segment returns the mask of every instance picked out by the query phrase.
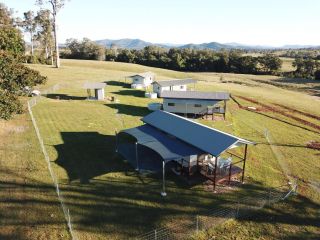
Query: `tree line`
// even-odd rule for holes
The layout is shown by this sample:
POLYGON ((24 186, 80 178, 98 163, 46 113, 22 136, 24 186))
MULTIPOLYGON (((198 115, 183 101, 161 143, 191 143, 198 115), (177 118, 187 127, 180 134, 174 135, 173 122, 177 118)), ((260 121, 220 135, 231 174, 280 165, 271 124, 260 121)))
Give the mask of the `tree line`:
POLYGON ((296 57, 292 65, 296 68, 296 70, 287 74, 288 77, 300 78, 313 79, 320 80, 320 63, 317 59, 315 60, 311 58, 308 58, 296 57))
POLYGON ((84 38, 81 42, 75 39, 68 39, 66 46, 67 48, 61 56, 65 58, 88 59, 102 60, 122 62, 133 63, 149 66, 175 70, 182 71, 188 71, 199 72, 203 71, 210 72, 230 72, 248 74, 271 74, 275 73, 281 68, 282 62, 279 57, 269 54, 258 57, 247 56, 243 56, 241 52, 236 50, 228 51, 221 51, 217 52, 210 50, 181 49, 175 48, 167 49, 154 46, 148 46, 141 50, 118 49, 114 46, 109 49, 107 49, 88 39, 84 38))
MULTIPOLYGON (((222 50, 218 51, 208 50, 184 49, 175 48, 167 49, 156 46, 149 46, 139 50, 131 49, 118 49, 114 44, 109 50, 86 37, 81 41, 74 39, 67 39, 66 48, 62 54, 63 58, 95 60, 101 60, 131 63, 180 71, 203 72, 219 72, 249 74, 269 74, 287 77, 298 78, 320 79, 320 64, 316 57, 316 53, 311 57, 301 56, 302 52, 296 57, 292 65, 297 69, 291 72, 281 72, 282 61, 278 56, 271 52, 266 51, 262 52, 257 56, 250 55, 241 50, 222 50)), ((299 53, 299 51, 294 52, 299 53)))

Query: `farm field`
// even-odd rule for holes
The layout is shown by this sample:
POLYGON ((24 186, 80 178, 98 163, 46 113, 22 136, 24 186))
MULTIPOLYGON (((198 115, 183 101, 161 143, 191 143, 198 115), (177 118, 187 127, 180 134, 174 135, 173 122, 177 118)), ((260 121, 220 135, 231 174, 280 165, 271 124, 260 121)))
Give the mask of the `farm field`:
POLYGON ((294 58, 288 58, 283 57, 279 58, 281 59, 283 63, 282 62, 282 66, 281 71, 286 72, 294 71, 295 69, 292 65, 293 61, 294 63, 294 58))
MULTIPOLYGON (((284 79, 272 76, 264 76, 212 73, 184 73, 130 64, 92 61, 63 60, 61 70, 42 65, 29 65, 49 78, 48 83, 39 89, 47 89, 58 83, 60 88, 56 93, 48 94, 32 109, 50 158, 53 169, 59 180, 62 195, 66 205, 69 209, 74 232, 78 239, 129 239, 154 229, 174 223, 183 223, 196 214, 204 214, 214 207, 245 196, 253 196, 263 189, 283 185, 290 181, 297 181, 299 194, 260 211, 254 216, 230 221, 197 237, 197 239, 288 239, 315 239, 320 233, 320 161, 320 151, 306 147, 310 141, 320 141, 320 83, 311 80, 302 83, 291 79, 284 79), (153 100, 145 98, 143 91, 128 89, 124 83, 125 76, 144 71, 152 71, 156 73, 156 80, 191 77, 199 81, 196 86, 196 90, 211 91, 230 91, 238 103, 229 100, 226 121, 196 120, 205 124, 256 142, 258 144, 249 148, 249 159, 247 163, 245 184, 234 190, 216 194, 205 190, 202 184, 189 185, 182 179, 168 174, 167 191, 168 195, 165 199, 160 197, 161 186, 160 175, 137 174, 128 163, 114 152, 115 142, 115 131, 140 125, 140 118, 149 113, 146 105, 153 100), (106 101, 86 101, 86 91, 81 87, 86 81, 93 82, 107 81, 106 96, 114 96, 120 101, 116 103, 106 101), (272 138, 272 145, 268 142, 265 136, 267 130, 272 138), (257 108, 256 112, 246 110, 249 105, 257 108)), ((17 199, 10 207, 13 213, 11 218, 0 213, 0 237, 6 238, 17 228, 17 239, 65 239, 71 238, 44 160, 27 113, 16 117, 11 123, 13 130, 25 125, 25 131, 16 131, 12 134, 0 132, 4 146, 15 144, 15 148, 9 151, 7 146, 1 152, 0 172, 9 172, 0 176, 0 184, 10 189, 5 201, 0 203, 0 209, 6 209, 9 200, 17 199), (27 153, 16 151, 20 145, 22 150, 28 149, 27 153), (17 184, 22 175, 22 185, 17 184), (40 222, 34 220, 36 213, 40 222), (21 175, 12 175, 12 171, 21 175), (19 222, 24 215, 24 222, 19 222)))

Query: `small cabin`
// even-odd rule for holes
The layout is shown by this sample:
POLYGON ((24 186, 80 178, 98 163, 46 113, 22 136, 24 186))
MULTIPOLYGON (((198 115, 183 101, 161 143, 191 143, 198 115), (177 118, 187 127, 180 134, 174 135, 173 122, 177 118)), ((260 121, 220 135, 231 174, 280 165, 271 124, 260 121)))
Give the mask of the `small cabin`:
POLYGON ((214 115, 212 114, 216 113, 223 114, 225 117, 226 107, 226 103, 230 98, 230 94, 226 92, 211 92, 189 91, 163 91, 160 96, 163 98, 163 110, 167 112, 185 114, 185 115, 192 114, 200 116, 214 115))
POLYGON ((168 80, 158 81, 153 83, 153 92, 157 93, 158 95, 159 97, 163 91, 187 91, 187 85, 190 84, 194 84, 198 81, 191 79, 176 79, 172 80, 168 80))
POLYGON ((104 100, 105 96, 104 88, 106 87, 106 83, 85 83, 83 87, 83 88, 87 90, 88 98, 88 99, 93 100, 104 100), (92 90, 94 93, 94 95, 92 95, 92 90))
POLYGON ((155 74, 151 72, 144 72, 146 73, 142 73, 130 76, 127 78, 130 78, 132 82, 131 83, 131 88, 139 89, 146 88, 152 84, 154 82, 155 74))

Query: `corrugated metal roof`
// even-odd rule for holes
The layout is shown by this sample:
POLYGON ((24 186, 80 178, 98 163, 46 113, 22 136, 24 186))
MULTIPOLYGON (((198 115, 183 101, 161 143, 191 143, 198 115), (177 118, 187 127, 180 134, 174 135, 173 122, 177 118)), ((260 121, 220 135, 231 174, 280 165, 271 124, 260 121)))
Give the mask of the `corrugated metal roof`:
POLYGON ((201 150, 214 156, 219 156, 223 152, 235 145, 248 144, 253 144, 255 143, 246 140, 204 125, 179 116, 174 114, 162 111, 156 111, 148 115, 143 118, 142 121, 160 130, 170 134, 183 141, 201 150))
POLYGON ((84 89, 101 89, 106 87, 106 83, 85 83, 83 86, 84 89))
POLYGON ((131 78, 136 76, 140 76, 144 78, 156 75, 152 72, 143 72, 145 73, 134 74, 136 75, 128 76, 131 78))
POLYGON ((209 92, 189 91, 163 91, 162 93, 161 91, 160 97, 165 98, 187 99, 193 99, 212 100, 229 100, 230 98, 230 94, 226 92, 209 92))
POLYGON ((196 155, 204 153, 203 151, 169 135, 151 126, 151 125, 146 124, 135 128, 127 129, 122 131, 135 137, 138 143, 152 149, 158 153, 162 157, 165 162, 170 161, 176 159, 180 159, 184 157, 192 155, 196 155))
POLYGON ((192 79, 175 79, 171 80, 166 80, 154 82, 156 83, 163 87, 169 86, 184 85, 194 83, 198 82, 197 81, 192 79))

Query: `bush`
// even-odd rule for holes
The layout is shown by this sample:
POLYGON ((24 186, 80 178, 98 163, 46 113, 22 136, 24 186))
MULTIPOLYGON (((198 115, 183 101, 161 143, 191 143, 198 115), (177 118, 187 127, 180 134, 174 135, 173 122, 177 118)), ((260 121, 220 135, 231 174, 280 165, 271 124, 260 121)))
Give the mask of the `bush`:
POLYGON ((27 86, 31 88, 36 85, 45 83, 48 78, 41 76, 39 72, 31 69, 25 66, 21 62, 21 58, 14 57, 13 55, 7 52, 0 52, 0 118, 8 119, 15 113, 21 113, 22 109, 21 104, 18 99, 18 96, 24 94, 23 89, 27 86))
POLYGON ((1 89, 0 90, 0 118, 7 120, 11 118, 13 114, 18 113, 22 113, 22 106, 17 97, 18 96, 16 96, 8 91, 1 89))

